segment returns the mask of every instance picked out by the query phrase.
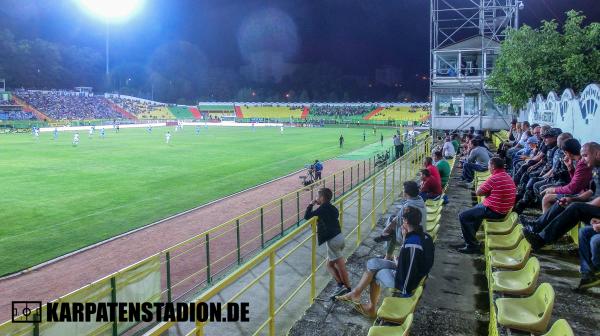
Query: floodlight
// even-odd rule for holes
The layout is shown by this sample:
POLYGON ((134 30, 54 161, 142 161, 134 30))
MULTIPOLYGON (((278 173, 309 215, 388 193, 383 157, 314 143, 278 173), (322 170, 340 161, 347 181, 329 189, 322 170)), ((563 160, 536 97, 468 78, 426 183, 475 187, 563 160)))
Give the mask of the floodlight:
POLYGON ((77 0, 82 8, 91 14, 99 17, 106 21, 123 20, 131 16, 140 9, 144 1, 145 0, 77 0))

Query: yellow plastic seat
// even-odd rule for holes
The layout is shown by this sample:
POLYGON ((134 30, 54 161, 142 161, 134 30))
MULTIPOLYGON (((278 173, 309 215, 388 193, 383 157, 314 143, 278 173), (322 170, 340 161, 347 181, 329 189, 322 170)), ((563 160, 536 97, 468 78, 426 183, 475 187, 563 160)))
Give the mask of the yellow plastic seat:
POLYGON ((564 319, 560 319, 555 322, 547 333, 541 336, 573 336, 575 335, 573 331, 568 322, 564 319))
POLYGON ((571 238, 573 240, 574 244, 578 246, 579 240, 578 235, 579 237, 579 230, 584 224, 581 222, 580 222, 568 232, 568 234, 571 238))
POLYGON ((523 237, 522 231, 523 227, 520 223, 514 227, 512 231, 505 235, 488 235, 485 240, 486 248, 489 250, 503 250, 512 249, 516 247, 523 237))
POLYGON ((513 295, 530 295, 534 290, 539 276, 540 268, 539 260, 535 257, 531 257, 522 269, 511 271, 497 271, 492 273, 491 282, 493 291, 513 295))
POLYGON ((430 230, 427 230, 427 232, 433 239, 433 241, 436 241, 437 239, 437 234, 440 228, 440 225, 438 224, 430 230))
POLYGON ((443 195, 444 197, 443 193, 437 200, 428 199, 425 203, 427 208, 434 207, 438 207, 442 205, 443 203, 443 195))
POLYGON ((428 231, 434 228, 439 222, 441 218, 441 214, 438 214, 436 217, 430 220, 428 219, 426 223, 426 230, 428 231))
POLYGON ((499 324, 505 327, 533 333, 541 333, 546 331, 550 320, 554 303, 555 293, 553 287, 548 283, 542 283, 532 295, 524 298, 500 298, 495 301, 497 309, 497 320, 499 324))
POLYGON ((399 326, 374 326, 369 329, 368 336, 408 336, 410 329, 412 325, 413 318, 413 314, 411 312, 406 318, 404 322, 399 326))
POLYGON ((426 210, 427 208, 427 214, 436 214, 441 212, 441 205, 439 206, 435 206, 427 205, 426 210))
POLYGON ((489 251, 490 259, 491 266, 496 268, 515 269, 521 269, 527 261, 531 252, 531 245, 523 238, 519 243, 514 249, 506 250, 493 250, 489 251))
POLYGON ((437 216, 441 213, 442 208, 443 207, 439 206, 431 209, 431 212, 429 207, 428 209, 427 207, 427 221, 433 220, 437 216))
POLYGON ((493 220, 485 219, 483 222, 484 231, 489 235, 499 234, 503 235, 511 232, 517 223, 518 218, 518 214, 515 212, 510 212, 504 219, 498 220, 493 220))
POLYGON ((423 287, 419 285, 411 297, 402 298, 400 297, 385 297, 377 313, 377 318, 389 322, 398 324, 402 324, 409 315, 413 313, 422 294, 423 287))

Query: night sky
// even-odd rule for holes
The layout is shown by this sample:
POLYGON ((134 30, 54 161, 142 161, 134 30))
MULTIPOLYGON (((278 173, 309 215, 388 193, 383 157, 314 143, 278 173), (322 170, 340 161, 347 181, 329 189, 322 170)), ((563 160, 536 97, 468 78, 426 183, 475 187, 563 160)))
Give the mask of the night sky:
MULTIPOLYGON (((206 55, 212 65, 236 69, 245 63, 244 51, 249 48, 283 48, 290 63, 336 63, 347 75, 373 76, 375 69, 386 64, 402 69, 407 80, 410 74, 424 74, 428 72, 429 24, 429 0, 423 0, 227 0, 182 1, 178 0, 146 0, 144 8, 135 16, 125 22, 111 25, 111 56, 114 63, 127 62, 146 62, 156 48, 172 40, 185 40, 197 45, 206 55), (252 40, 253 24, 270 15, 282 16, 286 19, 275 22, 286 27, 282 40, 257 45, 252 40)), ((58 43, 92 47, 104 53, 104 23, 82 11, 75 0, 1 0, 0 5, 0 29, 8 28, 19 38, 41 38, 58 43)), ((521 23, 537 26, 542 19, 564 19, 564 12, 572 8, 583 11, 590 21, 600 21, 600 0, 525 0, 525 8, 521 13, 521 23)))

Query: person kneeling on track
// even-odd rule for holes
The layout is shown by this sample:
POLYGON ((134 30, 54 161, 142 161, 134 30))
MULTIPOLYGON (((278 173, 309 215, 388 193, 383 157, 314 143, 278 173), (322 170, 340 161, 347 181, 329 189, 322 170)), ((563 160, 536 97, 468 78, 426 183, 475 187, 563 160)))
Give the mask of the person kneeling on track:
POLYGON ((356 310, 367 317, 375 317, 381 287, 397 289, 399 296, 408 297, 416 289, 423 278, 427 276, 433 265, 434 255, 434 244, 431 236, 424 232, 421 223, 422 212, 415 207, 407 206, 402 213, 402 234, 404 238, 404 243, 401 247, 397 262, 379 258, 373 258, 367 261, 366 270, 354 290, 342 296, 336 296, 337 300, 351 303, 356 310), (361 294, 369 286, 369 300, 366 304, 360 303, 361 294))

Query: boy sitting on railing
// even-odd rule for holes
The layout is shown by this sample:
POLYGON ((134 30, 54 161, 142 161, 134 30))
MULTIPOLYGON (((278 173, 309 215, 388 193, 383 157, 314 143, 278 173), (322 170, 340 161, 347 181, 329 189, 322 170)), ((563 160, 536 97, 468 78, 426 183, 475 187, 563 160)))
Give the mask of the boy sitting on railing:
POLYGON ((304 218, 307 220, 318 215, 317 230, 318 245, 326 244, 327 248, 327 269, 337 283, 337 287, 334 296, 338 295, 342 295, 351 291, 349 279, 343 254, 343 250, 345 246, 345 240, 340 228, 339 217, 339 211, 331 202, 333 195, 332 191, 328 188, 321 188, 318 192, 318 197, 308 205, 304 218), (317 209, 313 210, 314 205, 320 205, 317 209))

